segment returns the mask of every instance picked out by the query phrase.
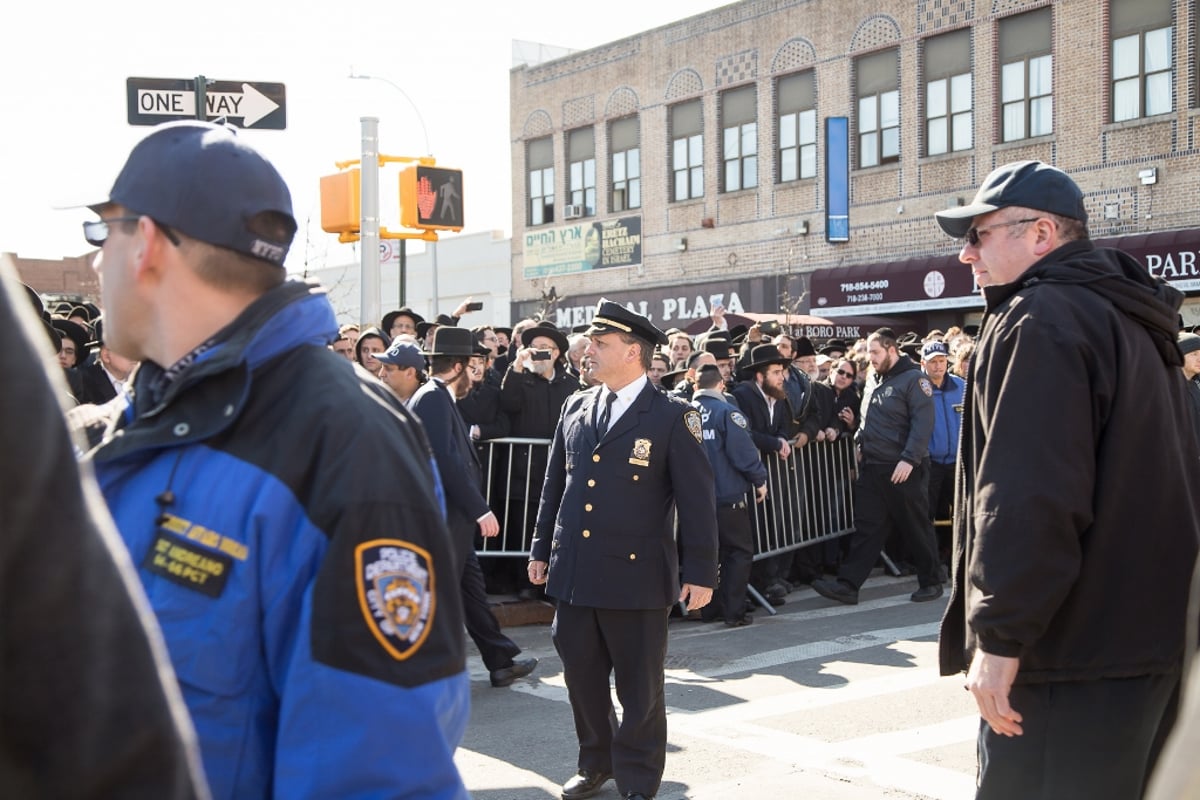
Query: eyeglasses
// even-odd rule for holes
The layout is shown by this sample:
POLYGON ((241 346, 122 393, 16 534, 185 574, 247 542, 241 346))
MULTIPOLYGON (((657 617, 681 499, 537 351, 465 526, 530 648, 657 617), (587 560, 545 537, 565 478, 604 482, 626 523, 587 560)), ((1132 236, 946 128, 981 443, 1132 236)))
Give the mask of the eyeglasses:
POLYGON ((836 371, 838 375, 846 378, 853 379, 857 376, 849 371, 839 369, 836 371))
MULTIPOLYGON (((110 234, 112 223, 137 222, 142 216, 124 216, 83 222, 84 237, 88 244, 98 248, 102 247, 110 234)), ((151 218, 154 223, 174 246, 179 246, 181 242, 175 233, 167 226, 151 218)))
POLYGON ((968 230, 963 238, 971 247, 978 247, 981 240, 980 233, 986 232, 996 228, 1006 227, 1021 224, 1033 222, 1039 218, 1024 218, 1016 220, 985 226, 981 228, 973 227, 968 230))

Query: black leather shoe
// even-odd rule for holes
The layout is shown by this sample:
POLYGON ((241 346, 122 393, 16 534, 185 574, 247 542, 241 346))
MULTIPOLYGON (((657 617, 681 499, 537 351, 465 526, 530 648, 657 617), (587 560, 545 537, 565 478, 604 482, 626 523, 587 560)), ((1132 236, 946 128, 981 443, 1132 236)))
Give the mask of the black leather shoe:
POLYGON ((725 626, 730 627, 742 627, 747 626, 753 623, 753 617, 748 615, 744 615, 739 618, 729 619, 724 621, 725 626))
POLYGON ((538 659, 532 658, 513 663, 508 667, 490 671, 490 681, 492 686, 497 688, 509 686, 516 680, 532 673, 538 664, 538 659))
POLYGON ((819 578, 811 584, 814 591, 826 598, 849 605, 856 605, 858 601, 858 591, 838 580, 834 579, 819 578))
POLYGON ((562 800, 580 800, 591 797, 600 791, 603 785, 612 778, 611 773, 580 769, 578 773, 564 784, 561 791, 562 800))
POLYGON ((943 588, 941 584, 936 584, 919 588, 910 597, 911 601, 916 602, 925 602, 935 600, 943 596, 943 588))

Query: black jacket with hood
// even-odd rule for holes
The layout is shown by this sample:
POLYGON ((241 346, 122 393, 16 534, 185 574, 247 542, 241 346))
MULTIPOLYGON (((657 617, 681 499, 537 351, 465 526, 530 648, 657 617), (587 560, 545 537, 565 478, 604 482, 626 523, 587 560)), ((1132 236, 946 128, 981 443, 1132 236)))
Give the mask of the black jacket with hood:
POLYGON ((1016 683, 1113 678, 1168 673, 1178 668, 1183 653, 1188 587, 1200 536, 1200 485, 1194 479, 1196 443, 1178 434, 1189 422, 1176 337, 1181 293, 1155 278, 1129 255, 1077 240, 1052 251, 1012 283, 984 289, 987 308, 968 384, 955 497, 953 589, 941 627, 940 665, 943 675, 967 669, 977 647, 996 655, 1021 658, 1016 683))

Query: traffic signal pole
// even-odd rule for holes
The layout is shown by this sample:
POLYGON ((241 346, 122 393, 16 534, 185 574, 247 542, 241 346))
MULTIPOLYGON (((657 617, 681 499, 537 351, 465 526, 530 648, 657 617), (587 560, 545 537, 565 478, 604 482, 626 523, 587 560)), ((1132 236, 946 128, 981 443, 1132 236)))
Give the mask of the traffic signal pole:
POLYGON ((362 140, 361 165, 361 230, 361 294, 360 321, 364 328, 378 324, 381 318, 379 174, 378 117, 361 117, 362 140))

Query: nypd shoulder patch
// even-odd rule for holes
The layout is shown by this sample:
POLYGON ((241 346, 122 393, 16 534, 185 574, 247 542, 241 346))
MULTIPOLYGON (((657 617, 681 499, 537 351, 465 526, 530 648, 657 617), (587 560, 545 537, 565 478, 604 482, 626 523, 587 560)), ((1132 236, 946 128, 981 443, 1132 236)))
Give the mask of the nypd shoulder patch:
POLYGON ((926 396, 932 397, 933 392, 932 387, 930 381, 926 378, 920 378, 919 383, 920 387, 926 396))
POLYGON ((684 417, 688 429, 699 443, 703 443, 702 421, 700 413, 693 409, 685 412, 684 417))
POLYGON ((396 660, 403 661, 417 653, 431 631, 435 612, 435 575, 431 556, 426 550, 409 542, 396 539, 377 539, 359 544, 355 550, 355 574, 359 604, 369 629, 381 646, 396 660))
POLYGON ((737 411, 730 412, 730 417, 734 423, 743 429, 748 429, 748 422, 742 413, 737 411))

